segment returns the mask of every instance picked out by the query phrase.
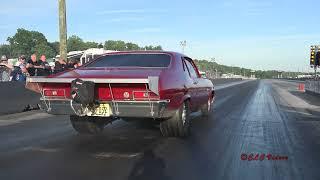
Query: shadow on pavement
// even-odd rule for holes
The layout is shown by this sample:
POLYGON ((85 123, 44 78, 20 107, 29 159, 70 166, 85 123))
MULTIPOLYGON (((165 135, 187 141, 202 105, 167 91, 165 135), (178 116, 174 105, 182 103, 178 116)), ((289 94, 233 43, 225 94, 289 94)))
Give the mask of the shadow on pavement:
POLYGON ((317 96, 310 94, 302 92, 296 91, 289 91, 292 95, 296 96, 305 100, 308 104, 316 106, 320 106, 320 97, 318 96, 317 96))
POLYGON ((141 159, 138 160, 135 164, 128 178, 128 180, 144 180, 144 179, 148 180, 153 179, 166 180, 170 180, 170 178, 169 177, 165 175, 165 164, 164 160, 156 156, 152 150, 149 150, 145 151, 141 159))
POLYGON ((319 155, 320 147, 320 112, 312 109, 298 108, 294 108, 286 106, 280 106, 284 113, 283 114, 288 120, 286 124, 291 137, 294 137, 291 140, 293 144, 292 145, 294 148, 294 160, 300 171, 298 172, 305 174, 305 179, 320 179, 319 169, 320 153, 319 155))

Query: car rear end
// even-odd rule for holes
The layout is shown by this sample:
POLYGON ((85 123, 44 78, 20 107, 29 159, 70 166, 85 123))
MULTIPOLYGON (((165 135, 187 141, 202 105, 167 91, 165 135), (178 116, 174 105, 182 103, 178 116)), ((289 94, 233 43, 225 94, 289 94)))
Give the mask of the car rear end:
POLYGON ((170 68, 172 57, 170 54, 162 53, 149 53, 145 54, 141 53, 120 53, 118 54, 110 54, 102 57, 92 62, 77 70, 67 72, 49 77, 30 77, 27 81, 29 86, 41 93, 41 107, 49 113, 59 115, 72 115, 79 116, 102 117, 151 118, 157 119, 170 117, 172 113, 166 109, 170 102, 170 99, 163 99, 159 85, 159 79, 164 72, 170 68), (71 83, 76 79, 80 79, 84 81, 94 82, 94 102, 89 104, 83 104, 74 100, 72 94, 73 89, 71 83))

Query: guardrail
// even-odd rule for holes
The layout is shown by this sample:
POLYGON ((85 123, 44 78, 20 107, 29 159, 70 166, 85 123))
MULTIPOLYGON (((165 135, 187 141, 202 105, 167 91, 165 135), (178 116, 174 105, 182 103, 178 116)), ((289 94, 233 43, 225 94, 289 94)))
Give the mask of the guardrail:
POLYGON ((313 78, 283 78, 281 79, 287 80, 300 81, 304 81, 313 80, 313 78))
POLYGON ((305 82, 305 88, 306 92, 312 93, 320 95, 320 81, 310 80, 309 80, 305 82))

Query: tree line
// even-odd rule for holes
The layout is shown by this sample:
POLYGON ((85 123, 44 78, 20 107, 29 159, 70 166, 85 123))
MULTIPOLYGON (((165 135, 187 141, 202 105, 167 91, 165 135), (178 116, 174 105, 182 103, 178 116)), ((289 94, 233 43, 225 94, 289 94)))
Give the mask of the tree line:
POLYGON ((219 64, 215 62, 211 62, 206 60, 195 60, 195 62, 199 68, 200 70, 208 72, 213 72, 217 71, 220 75, 223 74, 231 73, 239 75, 248 76, 250 76, 250 74, 252 70, 250 69, 243 68, 239 67, 228 66, 219 64))
MULTIPOLYGON (((202 71, 213 73, 217 70, 217 71, 219 75, 224 74, 231 73, 236 75, 240 75, 250 77, 251 73, 255 75, 256 78, 264 79, 268 79, 277 78, 279 73, 279 71, 273 70, 269 70, 265 71, 259 70, 252 72, 254 70, 245 68, 230 66, 222 65, 215 62, 213 62, 205 60, 195 60, 195 64, 196 63, 198 68, 202 71)), ((286 72, 282 71, 282 77, 287 78, 293 78, 298 76, 296 75, 300 75, 304 73, 294 72, 286 72)))
MULTIPOLYGON (((44 54, 49 58, 54 57, 59 53, 59 42, 49 42, 45 36, 45 35, 37 31, 30 31, 22 28, 18 28, 14 36, 7 38, 7 44, 0 45, 0 55, 6 55, 10 58, 15 58, 21 55, 31 56, 30 55, 35 53, 39 55, 44 54)), ((107 40, 104 44, 91 41, 86 42, 82 39, 75 35, 73 35, 68 38, 67 44, 67 48, 68 52, 73 51, 82 51, 91 48, 103 48, 109 50, 125 51, 136 50, 162 50, 162 47, 160 45, 156 46, 152 46, 152 45, 140 47, 140 46, 136 44, 131 42, 127 42, 120 40, 107 40)))
MULTIPOLYGON (((16 58, 22 55, 30 56, 31 54, 35 53, 39 55, 44 54, 50 58, 55 57, 59 52, 59 42, 49 42, 43 34, 39 32, 35 31, 31 31, 21 28, 19 28, 14 36, 7 38, 8 44, 0 45, 0 55, 5 55, 10 58, 16 58)), ((135 43, 118 40, 108 40, 104 42, 104 44, 91 41, 86 42, 82 39, 75 35, 73 35, 68 38, 67 44, 67 48, 68 52, 73 51, 80 51, 85 50, 91 48, 103 48, 109 50, 125 51, 136 50, 162 50, 162 47, 160 45, 156 46, 152 46, 152 45, 141 47, 135 43)), ((220 75, 223 74, 232 73, 237 75, 250 76, 252 70, 245 68, 222 65, 215 62, 204 60, 195 60, 195 62, 201 71, 209 72, 213 74, 217 71, 220 75)), ((279 72, 270 70, 271 71, 263 71, 259 70, 254 72, 255 76, 262 79, 267 78, 276 78, 279 72)), ((303 73, 291 72, 283 72, 283 77, 293 77, 303 73)))

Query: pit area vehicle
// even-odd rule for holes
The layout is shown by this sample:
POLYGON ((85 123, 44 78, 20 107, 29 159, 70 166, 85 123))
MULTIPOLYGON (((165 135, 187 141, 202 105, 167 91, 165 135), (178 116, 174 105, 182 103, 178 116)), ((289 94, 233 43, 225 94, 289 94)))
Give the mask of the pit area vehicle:
MULTIPOLYGON (((73 59, 78 61, 82 64, 84 64, 94 59, 95 59, 100 56, 109 53, 116 52, 118 51, 110 50, 106 50, 103 48, 92 48, 82 51, 74 51, 68 52, 67 57, 68 60, 73 59)), ((60 55, 57 55, 54 59, 54 61, 60 58, 60 55)))
POLYGON ((163 51, 130 51, 128 52, 116 52, 105 54, 90 62, 76 69, 45 77, 28 77, 26 87, 35 91, 41 93, 41 107, 51 114, 60 115, 69 115, 71 123, 75 130, 81 133, 89 133, 93 134, 100 133, 106 125, 116 119, 132 119, 143 118, 160 123, 160 130, 163 136, 167 136, 184 137, 190 135, 190 113, 201 110, 202 114, 207 116, 211 110, 215 95, 212 82, 208 79, 202 78, 195 64, 192 59, 180 53, 163 51))

